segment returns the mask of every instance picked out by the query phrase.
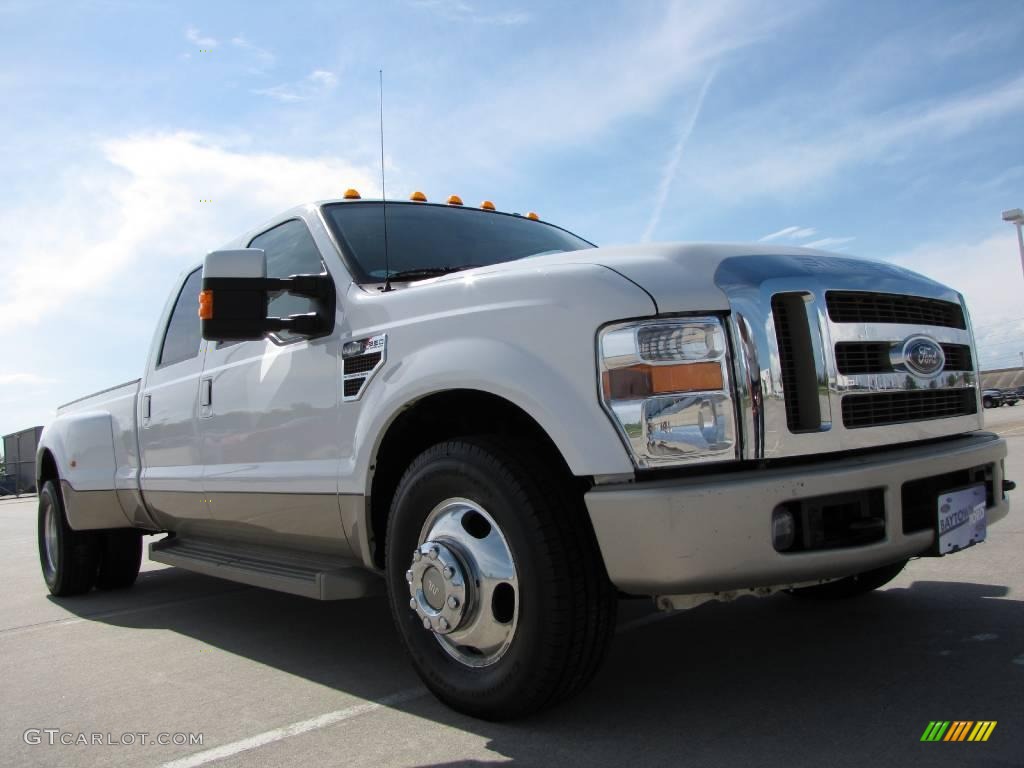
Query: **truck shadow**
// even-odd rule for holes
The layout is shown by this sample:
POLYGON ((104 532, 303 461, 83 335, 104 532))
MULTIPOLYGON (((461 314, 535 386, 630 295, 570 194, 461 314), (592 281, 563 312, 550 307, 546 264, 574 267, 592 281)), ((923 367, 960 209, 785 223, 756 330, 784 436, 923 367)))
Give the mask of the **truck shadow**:
MULTIPOLYGON (((494 724, 458 715, 426 695, 393 707, 488 739, 489 750, 518 764, 533 766, 574 762, 581 765, 739 764, 862 765, 867 754, 895 763, 896 758, 962 766, 961 745, 920 744, 919 739, 930 719, 992 719, 1006 724, 983 750, 989 765, 1012 765, 1024 751, 1024 740, 1018 728, 1024 714, 1024 700, 1019 694, 1024 673, 1024 603, 1006 598, 1007 587, 959 582, 917 581, 844 602, 811 602, 781 596, 708 605, 656 619, 647 601, 622 601, 620 626, 603 670, 582 695, 553 710, 516 723, 494 724)), ((420 685, 400 645, 384 598, 324 603, 234 584, 170 568, 144 572, 133 591, 57 602, 83 618, 128 628, 169 630, 193 638, 208 648, 240 656, 368 700, 420 685)), ((489 763, 455 760, 445 766, 475 766, 489 763)), ((275 695, 269 690, 252 691, 254 697, 275 695)))

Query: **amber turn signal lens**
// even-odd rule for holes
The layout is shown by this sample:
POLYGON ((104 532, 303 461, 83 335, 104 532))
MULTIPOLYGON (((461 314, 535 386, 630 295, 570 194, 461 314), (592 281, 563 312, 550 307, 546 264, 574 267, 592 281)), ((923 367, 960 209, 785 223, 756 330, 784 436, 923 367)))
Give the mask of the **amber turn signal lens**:
POLYGON ((539 217, 537 213, 531 211, 526 214, 526 218, 536 221, 538 221, 539 217))
POLYGON ((209 320, 213 318, 213 290, 202 290, 199 294, 199 308, 198 313, 201 320, 209 320))
POLYGON ((636 365, 603 372, 603 379, 605 398, 611 400, 624 400, 643 399, 653 395, 702 391, 721 391, 724 387, 721 365, 717 362, 696 363, 657 366, 643 365, 636 365))
POLYGON ((455 205, 459 206, 463 205, 462 199, 457 195, 452 195, 448 196, 447 203, 450 205, 455 205))
POLYGON ((427 197, 423 192, 419 191, 414 191, 410 196, 409 200, 417 202, 427 202, 427 197))
POLYGON ((360 194, 356 189, 350 188, 344 192, 343 199, 349 200, 354 199, 362 199, 360 194))
POLYGON ((495 206, 493 202, 488 200, 484 200, 480 205, 481 209, 492 211, 496 210, 495 206))

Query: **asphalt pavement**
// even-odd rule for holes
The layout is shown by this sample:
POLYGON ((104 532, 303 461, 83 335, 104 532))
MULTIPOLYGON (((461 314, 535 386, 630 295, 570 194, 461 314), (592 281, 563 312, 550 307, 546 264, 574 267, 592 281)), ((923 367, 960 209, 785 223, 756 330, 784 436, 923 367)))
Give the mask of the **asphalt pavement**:
MULTIPOLYGON (((647 600, 621 601, 618 632, 603 670, 581 696, 551 711, 515 723, 492 724, 455 714, 426 693, 404 656, 383 598, 324 603, 252 588, 148 562, 133 590, 64 599, 49 598, 40 573, 36 548, 36 499, 0 501, 0 765, 151 766, 479 766, 496 762, 527 766, 874 766, 879 765, 1024 766, 1024 594, 1022 490, 1016 490, 1010 517, 991 528, 987 543, 947 558, 914 560, 890 586, 863 598, 833 603, 798 601, 784 595, 709 604, 676 614, 658 614, 647 600), (921 735, 931 720, 997 721, 987 743, 921 743, 921 735)), ((989 427, 1004 434, 1010 443, 1007 476, 1024 483, 1024 409, 1023 405, 986 412, 989 427)))

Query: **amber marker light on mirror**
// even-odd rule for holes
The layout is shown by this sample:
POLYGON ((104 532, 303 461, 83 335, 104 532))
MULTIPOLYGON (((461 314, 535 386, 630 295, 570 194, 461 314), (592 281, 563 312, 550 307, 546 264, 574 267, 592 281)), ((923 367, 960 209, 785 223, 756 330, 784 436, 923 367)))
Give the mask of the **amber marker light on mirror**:
POLYGON ((213 318, 213 290, 202 290, 199 294, 199 306, 198 313, 201 320, 209 320, 213 318))
POLYGON ((717 362, 670 365, 638 365, 603 371, 605 400, 631 400, 648 398, 654 395, 721 390, 724 386, 721 365, 717 362))
POLYGON ((361 199, 360 193, 356 189, 350 188, 344 192, 343 199, 350 200, 356 200, 361 199))

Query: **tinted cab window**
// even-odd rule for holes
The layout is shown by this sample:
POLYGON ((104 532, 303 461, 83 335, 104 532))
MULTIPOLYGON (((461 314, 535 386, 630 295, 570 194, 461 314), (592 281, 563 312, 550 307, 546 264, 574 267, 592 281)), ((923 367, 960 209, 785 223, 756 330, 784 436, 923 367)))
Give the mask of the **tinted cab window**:
MULTIPOLYGON (((286 277, 297 274, 318 274, 326 272, 319 251, 305 223, 299 220, 292 220, 277 226, 251 240, 250 247, 263 249, 267 257, 267 277, 286 277)), ((278 317, 315 311, 313 299, 287 294, 283 294, 272 299, 269 305, 269 316, 278 317)), ((283 332, 276 335, 285 340, 303 337, 283 332)))
POLYGON ((198 356, 201 338, 201 328, 198 313, 198 297, 201 287, 202 270, 198 269, 189 275, 179 293, 170 317, 163 341, 158 362, 159 367, 182 362, 198 356))

